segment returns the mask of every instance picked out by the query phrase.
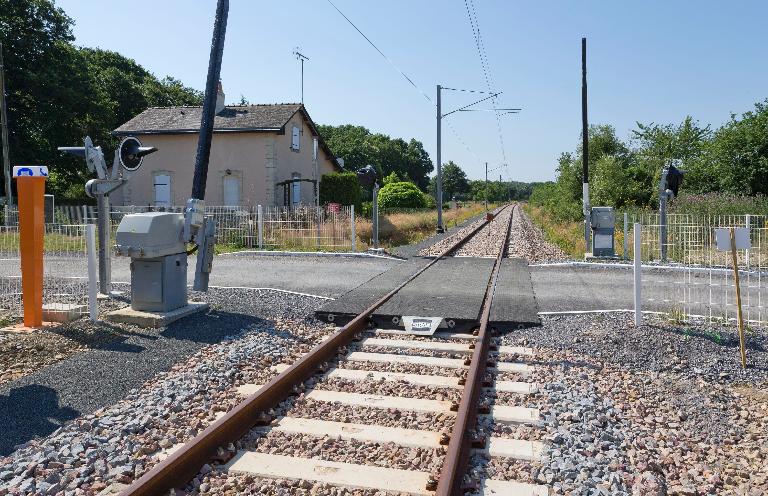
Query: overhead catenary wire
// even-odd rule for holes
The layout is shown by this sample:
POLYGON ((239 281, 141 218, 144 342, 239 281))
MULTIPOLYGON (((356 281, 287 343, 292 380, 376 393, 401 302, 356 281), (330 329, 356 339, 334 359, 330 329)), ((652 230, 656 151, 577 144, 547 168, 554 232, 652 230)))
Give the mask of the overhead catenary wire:
MULTIPOLYGON (((476 10, 475 5, 473 0, 464 0, 467 13, 481 65, 482 70, 486 85, 490 93, 494 92, 493 80, 484 43, 483 42, 476 10)), ((502 156, 503 164, 507 165, 507 160, 499 112, 494 112, 496 120, 498 135, 502 156)), ((492 99, 494 110, 497 105, 496 98, 492 99)))
MULTIPOLYGON (((326 1, 355 29, 401 76, 412 86, 429 102, 434 106, 436 106, 435 102, 403 71, 367 36, 362 32, 360 28, 333 3, 332 0, 326 1)), ((450 122, 446 121, 450 130, 467 151, 473 155, 477 160, 479 164, 481 161, 477 155, 461 137, 457 131, 450 122)), ((487 93, 482 91, 451 88, 445 88, 454 91, 461 91, 475 93, 487 93)))
POLYGON ((375 44, 330 0, 327 0, 330 5, 365 39, 386 61, 410 83, 416 90, 420 92, 427 101, 432 102, 432 99, 406 74, 375 44))

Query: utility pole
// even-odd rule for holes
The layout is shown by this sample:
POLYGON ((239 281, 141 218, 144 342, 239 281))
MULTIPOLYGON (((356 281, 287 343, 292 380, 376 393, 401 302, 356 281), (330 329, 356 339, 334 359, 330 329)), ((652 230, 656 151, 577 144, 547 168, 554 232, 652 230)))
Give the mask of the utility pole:
POLYGON ((7 117, 6 90, 4 80, 3 44, 0 43, 0 124, 2 139, 3 171, 5 182, 5 188, 7 207, 11 207, 13 203, 11 184, 11 174, 9 154, 9 143, 7 117))
POLYGON ((488 209, 488 198, 489 194, 488 183, 488 162, 485 162, 485 193, 484 198, 485 202, 485 206, 486 212, 488 209))
MULTIPOLYGON (((441 90, 466 91, 472 90, 462 90, 454 88, 444 87, 438 84, 437 89, 436 106, 437 110, 436 119, 437 128, 436 151, 437 166, 436 185, 436 200, 438 212, 437 233, 442 233, 444 230, 442 219, 442 174, 441 151, 441 119, 457 112, 470 112, 475 111, 496 112, 503 111, 506 113, 500 115, 517 113, 522 109, 516 108, 505 108, 481 109, 469 108, 479 103, 495 97, 501 94, 502 92, 491 93, 490 96, 486 97, 474 102, 443 114, 441 108, 441 90)), ((486 211, 487 207, 487 162, 486 164, 486 211)), ((486 93, 481 91, 478 93, 486 93)))
POLYGON ((304 100, 304 90, 303 92, 304 84, 304 76, 303 65, 305 60, 309 61, 309 58, 299 52, 298 46, 293 53, 299 61, 300 59, 301 67, 301 102, 303 106, 304 100))
POLYGON ((590 251, 590 212, 589 189, 589 174, 588 151, 589 146, 588 139, 587 90, 586 54, 587 56, 586 45, 586 39, 584 36, 582 39, 582 140, 583 156, 582 160, 583 170, 583 200, 584 228, 585 246, 587 251, 590 251))
POLYGON ((441 107, 441 85, 437 84, 437 95, 436 104, 437 110, 436 117, 437 123, 436 156, 437 166, 436 187, 437 219, 437 224, 436 233, 444 233, 442 217, 442 206, 443 202, 442 195, 441 147, 441 122, 442 118, 441 107))

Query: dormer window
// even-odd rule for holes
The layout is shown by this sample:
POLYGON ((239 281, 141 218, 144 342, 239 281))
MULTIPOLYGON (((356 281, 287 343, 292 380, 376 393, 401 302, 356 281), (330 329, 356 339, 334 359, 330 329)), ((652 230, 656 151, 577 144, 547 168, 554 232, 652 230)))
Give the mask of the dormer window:
POLYGON ((300 148, 300 131, 299 127, 293 125, 292 130, 291 149, 298 152, 300 148))

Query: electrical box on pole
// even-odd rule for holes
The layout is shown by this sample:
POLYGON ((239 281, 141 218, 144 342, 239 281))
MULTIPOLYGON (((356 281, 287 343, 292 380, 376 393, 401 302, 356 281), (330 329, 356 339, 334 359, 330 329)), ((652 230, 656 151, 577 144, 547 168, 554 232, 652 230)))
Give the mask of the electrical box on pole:
POLYGON ((614 230, 615 232, 615 216, 613 207, 603 207, 597 206, 591 208, 590 215, 590 221, 592 240, 592 245, 591 249, 593 257, 610 258, 615 257, 614 230))

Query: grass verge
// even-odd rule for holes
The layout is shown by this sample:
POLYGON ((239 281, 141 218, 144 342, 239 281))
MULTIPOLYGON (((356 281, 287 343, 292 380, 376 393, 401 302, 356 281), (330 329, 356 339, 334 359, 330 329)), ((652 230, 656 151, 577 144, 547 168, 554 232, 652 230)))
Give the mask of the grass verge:
POLYGON ((542 229, 546 240, 554 244, 560 248, 566 253, 576 259, 582 259, 586 250, 582 223, 570 221, 558 221, 542 207, 534 206, 526 202, 523 206, 524 211, 528 215, 532 222, 542 229))

